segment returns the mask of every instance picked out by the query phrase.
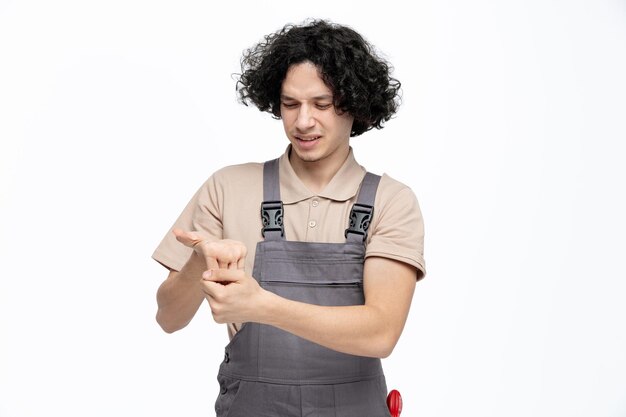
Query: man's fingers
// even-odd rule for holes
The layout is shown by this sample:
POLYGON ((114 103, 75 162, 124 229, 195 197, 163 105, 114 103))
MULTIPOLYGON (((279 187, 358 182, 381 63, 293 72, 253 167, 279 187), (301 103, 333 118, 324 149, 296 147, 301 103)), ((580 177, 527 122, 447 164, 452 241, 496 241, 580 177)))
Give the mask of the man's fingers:
POLYGON ((220 268, 216 258, 210 254, 211 251, 208 246, 211 243, 203 237, 199 232, 189 232, 174 228, 173 232, 177 240, 186 246, 192 248, 197 252, 204 257, 207 265, 207 269, 211 269, 220 268))
POLYGON ((178 241, 188 247, 192 248, 206 259, 207 269, 243 269, 245 264, 245 258, 247 254, 247 248, 240 242, 228 239, 222 240, 215 240, 206 236, 202 232, 190 231, 185 231, 175 227, 172 231, 178 241))
POLYGON ((195 242, 194 236, 192 236, 190 232, 187 232, 180 229, 174 228, 172 231, 178 241, 189 247, 193 247, 198 242, 195 242))
POLYGON ((181 230, 183 229, 174 228, 172 231, 178 241, 189 247, 194 248, 201 243, 207 239, 200 233, 191 231, 192 232, 181 230))
POLYGON ((203 283, 202 288, 203 286, 203 292, 208 296, 213 299, 218 298, 221 293, 222 289, 223 286, 220 284, 212 281, 205 280, 203 283))
POLYGON ((211 256, 205 256, 206 261, 207 265, 207 270, 219 269, 219 264, 216 258, 211 256))
POLYGON ((202 276, 203 280, 208 282, 228 284, 228 283, 241 281, 243 277, 241 273, 238 269, 212 269, 204 272, 202 276))

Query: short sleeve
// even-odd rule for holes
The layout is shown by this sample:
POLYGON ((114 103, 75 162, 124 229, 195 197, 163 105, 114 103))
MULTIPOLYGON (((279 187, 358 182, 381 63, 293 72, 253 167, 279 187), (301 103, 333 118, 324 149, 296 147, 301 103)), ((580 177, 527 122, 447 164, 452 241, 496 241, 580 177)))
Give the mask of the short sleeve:
POLYGON ((417 279, 421 279, 426 273, 424 257, 424 224, 419 204, 414 192, 408 187, 384 175, 381 180, 377 194, 374 216, 370 230, 366 252, 366 257, 377 256, 393 259, 412 265, 418 269, 417 279))
POLYGON ((176 240, 172 230, 176 228, 188 231, 198 231, 216 239, 222 239, 223 232, 221 210, 223 198, 223 190, 218 185, 213 174, 196 192, 162 240, 153 253, 152 258, 169 269, 179 271, 191 256, 192 250, 176 240))

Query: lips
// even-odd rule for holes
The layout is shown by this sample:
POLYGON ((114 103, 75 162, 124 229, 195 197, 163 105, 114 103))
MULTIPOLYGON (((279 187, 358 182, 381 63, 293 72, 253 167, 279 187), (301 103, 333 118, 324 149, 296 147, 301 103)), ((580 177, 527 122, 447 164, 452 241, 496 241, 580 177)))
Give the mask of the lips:
POLYGON ((318 145, 322 136, 318 135, 295 135, 296 142, 293 143, 301 150, 304 151, 311 151, 317 148, 318 145))
POLYGON ((298 140, 307 142, 309 141, 313 141, 318 139, 322 136, 320 135, 308 135, 306 136, 295 136, 298 140))

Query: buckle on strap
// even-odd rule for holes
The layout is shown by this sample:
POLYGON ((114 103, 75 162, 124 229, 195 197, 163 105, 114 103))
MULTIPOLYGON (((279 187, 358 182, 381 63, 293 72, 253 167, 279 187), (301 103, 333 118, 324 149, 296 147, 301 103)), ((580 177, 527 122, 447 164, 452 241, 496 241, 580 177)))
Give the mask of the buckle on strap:
POLYGON ((262 231, 262 236, 265 237, 265 233, 269 231, 280 231, 281 237, 284 236, 283 219, 283 205, 282 201, 263 201, 261 205, 261 217, 263 226, 262 231))
POLYGON ((361 235, 364 243, 366 239, 367 234, 373 215, 374 208, 370 205, 355 203, 352 208, 350 213, 349 226, 345 231, 345 237, 347 238, 349 233, 361 235))

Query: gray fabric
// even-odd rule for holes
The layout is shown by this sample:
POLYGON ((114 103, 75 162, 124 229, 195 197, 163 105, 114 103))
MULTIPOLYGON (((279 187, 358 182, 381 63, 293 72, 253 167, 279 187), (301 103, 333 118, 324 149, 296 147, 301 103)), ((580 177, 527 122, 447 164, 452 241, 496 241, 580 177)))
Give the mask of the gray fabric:
POLYGON ((264 201, 277 201, 281 200, 280 195, 280 186, 276 179, 279 178, 279 158, 269 161, 264 164, 263 178, 264 194, 264 201))
POLYGON ((357 199, 357 204, 364 204, 374 206, 375 199, 377 188, 381 178, 380 176, 367 172, 362 182, 357 199))
MULTIPOLYGON (((266 162, 264 165, 263 176, 264 198, 263 205, 267 202, 280 202, 280 186, 277 180, 279 177, 279 158, 266 162)), ((265 240, 283 240, 284 238, 282 231, 273 230, 263 231, 265 240)), ((279 216, 282 222, 282 209, 279 216)), ((261 216, 263 217, 263 208, 262 206, 261 216)))
POLYGON ((217 378, 227 387, 225 393, 220 395, 216 403, 217 417, 375 417, 390 416, 384 397, 377 394, 386 392, 384 377, 346 384, 326 385, 300 385, 272 384, 242 380, 236 380, 221 376, 217 378))
MULTIPOLYGON (((225 348, 225 358, 220 367, 218 378, 221 389, 215 406, 217 417, 388 417, 385 380, 380 360, 337 352, 274 327, 255 323, 245 323, 225 348)), ((285 298, 325 306, 363 305, 364 301, 363 288, 363 269, 365 249, 363 239, 354 242, 348 237, 346 243, 316 243, 291 241, 273 236, 257 244, 253 275, 262 287, 285 298)), ((280 198, 277 163, 266 163, 264 174, 264 200, 280 198)), ((359 203, 373 206, 379 177, 367 173, 358 197, 359 203)))
POLYGON ((381 177, 367 172, 361 184, 356 204, 353 205, 350 215, 349 225, 346 231, 346 243, 364 243, 367 236, 367 230, 372 219, 373 215, 375 198, 378 185, 381 177), (354 229, 364 232, 363 234, 355 233, 350 229, 354 229), (362 214, 357 215, 358 211, 362 214))

